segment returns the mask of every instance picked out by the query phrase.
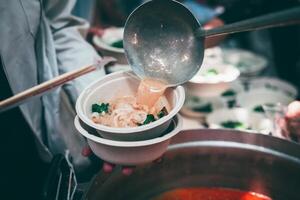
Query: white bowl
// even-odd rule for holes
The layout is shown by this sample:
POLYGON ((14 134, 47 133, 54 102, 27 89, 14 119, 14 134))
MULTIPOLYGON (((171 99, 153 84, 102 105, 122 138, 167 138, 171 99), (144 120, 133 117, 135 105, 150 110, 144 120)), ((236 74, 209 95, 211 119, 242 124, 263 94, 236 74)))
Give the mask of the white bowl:
POLYGON ((235 48, 229 49, 224 48, 223 51, 223 58, 224 62, 235 66, 240 70, 242 76, 243 75, 255 75, 259 74, 262 70, 266 68, 268 63, 266 59, 262 56, 253 53, 253 52, 242 49, 235 48))
POLYGON ((117 141, 105 139, 91 134, 81 126, 78 116, 76 116, 74 122, 75 126, 79 133, 83 135, 87 139, 88 143, 92 150, 94 154, 106 161, 111 163, 129 166, 132 165, 138 165, 148 163, 153 161, 161 157, 166 150, 170 142, 171 138, 181 131, 182 125, 182 119, 179 115, 175 115, 172 121, 171 127, 173 126, 171 131, 163 135, 163 136, 148 140, 140 141, 117 141))
POLYGON ((287 82, 276 78, 267 77, 263 77, 261 78, 256 78, 250 81, 249 84, 249 88, 250 90, 258 88, 263 88, 276 92, 281 92, 284 94, 282 95, 286 95, 292 98, 296 98, 298 94, 296 87, 291 84, 287 82))
POLYGON ((195 96, 207 97, 218 96, 228 89, 229 89, 231 83, 238 78, 240 73, 238 69, 230 65, 222 64, 217 64, 219 65, 211 66, 202 66, 198 73, 188 82, 186 84, 187 90, 188 88, 189 93, 195 96), (218 73, 217 75, 209 76, 203 76, 203 72, 204 73, 210 69, 215 69, 219 72, 218 73))
POLYGON ((93 42, 97 49, 105 56, 109 56, 114 57, 116 58, 118 63, 121 64, 128 64, 127 60, 125 56, 125 52, 123 48, 117 48, 110 45, 110 44, 119 40, 123 39, 123 36, 124 28, 111 27, 104 30, 104 32, 102 36, 96 36, 96 34, 93 38, 93 42))
POLYGON ((253 89, 246 92, 239 93, 237 96, 237 104, 242 107, 246 108, 251 111, 256 107, 265 104, 275 104, 279 103, 283 105, 287 105, 294 100, 293 98, 286 96, 288 95, 283 95, 282 93, 273 91, 263 88, 256 88, 258 89, 253 89))
POLYGON ((225 129, 227 128, 222 126, 222 123, 228 121, 238 121, 244 124, 246 128, 247 127, 251 127, 248 129, 242 129, 240 130, 251 131, 256 131, 262 133, 268 134, 272 129, 272 122, 263 115, 261 114, 254 113, 243 108, 236 108, 232 109, 223 109, 217 110, 207 116, 207 122, 210 128, 220 128, 225 129))
POLYGON ((97 130, 97 131, 103 138, 115 140, 128 141, 133 141, 149 139, 157 137, 166 130, 171 122, 171 120, 179 111, 184 104, 185 96, 184 88, 181 86, 174 88, 168 88, 165 93, 165 95, 172 108, 169 114, 156 121, 149 124, 137 127, 125 128, 116 128, 94 123, 91 119, 92 115, 91 108, 92 104, 99 102, 108 102, 109 100, 127 95, 135 95, 140 81, 132 72, 126 71, 128 72, 117 72, 106 76, 92 83, 82 91, 77 100, 76 105, 76 111, 78 116, 83 122, 97 130))
POLYGON ((202 118, 213 111, 224 107, 224 104, 221 98, 217 97, 203 97, 193 96, 187 95, 186 100, 184 105, 180 111, 181 114, 188 117, 193 118, 202 118), (210 109, 211 109, 211 111, 207 110, 210 109))

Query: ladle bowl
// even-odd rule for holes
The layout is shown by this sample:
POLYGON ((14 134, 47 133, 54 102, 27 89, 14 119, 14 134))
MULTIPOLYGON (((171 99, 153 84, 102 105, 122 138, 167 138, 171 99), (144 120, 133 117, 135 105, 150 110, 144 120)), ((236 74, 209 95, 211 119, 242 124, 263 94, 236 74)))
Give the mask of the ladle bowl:
POLYGON ((204 37, 194 37, 194 30, 197 30, 201 25, 193 15, 186 7, 179 3, 174 1, 158 1, 154 0, 141 5, 129 17, 125 25, 124 34, 124 45, 125 53, 129 63, 136 74, 141 77, 150 77, 165 81, 171 86, 182 84, 192 78, 200 68, 203 59, 204 47, 204 37))
POLYGON ((137 8, 131 13, 126 22, 124 29, 124 44, 125 54, 129 63, 136 74, 141 77, 150 77, 164 81, 170 86, 179 85, 191 79, 197 72, 202 64, 204 51, 204 38, 227 34, 268 28, 288 25, 300 23, 300 7, 295 8, 250 19, 222 26, 214 29, 204 30, 194 15, 182 4, 173 0, 153 0, 148 1, 137 8))

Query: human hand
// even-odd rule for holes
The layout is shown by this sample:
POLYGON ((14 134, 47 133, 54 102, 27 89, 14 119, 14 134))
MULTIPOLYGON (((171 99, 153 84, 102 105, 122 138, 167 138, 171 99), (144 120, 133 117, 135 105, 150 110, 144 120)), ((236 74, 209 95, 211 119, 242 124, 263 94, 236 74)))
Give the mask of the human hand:
MULTIPOLYGON (((111 173, 117 165, 110 163, 104 161, 102 168, 102 170, 106 173, 111 173)), ((128 176, 132 174, 134 172, 135 166, 121 166, 122 170, 122 174, 128 176)), ((82 150, 82 152, 81 152, 83 156, 88 157, 92 155, 93 153, 91 149, 87 144, 82 150)), ((161 158, 158 159, 153 162, 159 162, 163 159, 161 158)))
MULTIPOLYGON (((109 163, 104 161, 102 168, 102 170, 106 173, 111 173, 115 167, 117 165, 109 163)), ((132 174, 135 167, 136 166, 122 166, 122 173, 123 175, 127 175, 128 176, 132 174)), ((83 146, 82 152, 81 152, 84 157, 88 157, 92 155, 93 153, 91 149, 87 144, 84 148, 83 146)))
POLYGON ((285 118, 286 125, 286 129, 291 137, 296 137, 297 141, 298 140, 300 139, 300 101, 295 101, 291 103, 288 106, 287 112, 285 118))
MULTIPOLYGON (((217 36, 213 37, 205 38, 205 48, 209 48, 215 46, 221 42, 226 36, 224 35, 220 36, 217 36)), ((209 22, 205 24, 203 28, 206 30, 212 29, 217 27, 225 25, 224 24, 224 23, 221 19, 217 18, 215 18, 209 21, 209 22)))

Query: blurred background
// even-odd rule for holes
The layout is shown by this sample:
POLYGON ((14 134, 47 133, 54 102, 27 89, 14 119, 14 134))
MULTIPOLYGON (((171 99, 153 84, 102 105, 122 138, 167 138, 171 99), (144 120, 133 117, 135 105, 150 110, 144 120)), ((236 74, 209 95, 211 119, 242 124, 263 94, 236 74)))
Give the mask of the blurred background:
MULTIPOLYGON (((292 135, 284 135, 275 123, 279 114, 282 118, 284 112, 280 106, 287 106, 290 102, 299 99, 300 79, 300 26, 288 26, 244 33, 239 33, 223 37, 217 37, 206 41, 206 49, 204 61, 200 71, 191 81, 184 85, 187 93, 187 98, 181 113, 185 117, 184 128, 229 128, 255 131, 264 134, 273 134, 273 136, 297 141, 299 139, 292 135), (276 109, 276 117, 274 113, 276 109)), ((89 21, 90 27, 85 39, 94 47, 101 56, 112 56, 118 59, 117 63, 105 69, 105 74, 130 69, 125 57, 122 41, 124 25, 129 14, 144 1, 140 0, 77 0, 72 12, 76 16, 89 21)), ((26 134, 5 136, 1 144, 6 153, 10 152, 6 159, 7 165, 1 177, 6 177, 0 186, 8 194, 15 191, 15 187, 19 187, 19 194, 12 195, 25 199, 41 199, 41 194, 49 169, 50 165, 41 160, 37 151, 34 136, 26 134), (18 147, 11 149, 12 144, 18 147)), ((203 26, 208 29, 254 17, 294 7, 300 5, 299 0, 247 0, 186 0, 181 2, 187 6, 203 26)), ((101 167, 101 161, 92 157, 93 166, 82 172, 80 181, 87 182, 101 167)), ((75 114, 71 102, 65 112, 69 113, 70 119, 73 119, 75 114)), ((29 130, 27 123, 23 121, 17 125, 29 130)), ((0 77, 1 82, 6 81, 5 77, 0 77)), ((5 118, 9 115, 14 118, 13 114, 7 114, 5 118)), ((12 128, 17 130, 17 126, 12 128)))

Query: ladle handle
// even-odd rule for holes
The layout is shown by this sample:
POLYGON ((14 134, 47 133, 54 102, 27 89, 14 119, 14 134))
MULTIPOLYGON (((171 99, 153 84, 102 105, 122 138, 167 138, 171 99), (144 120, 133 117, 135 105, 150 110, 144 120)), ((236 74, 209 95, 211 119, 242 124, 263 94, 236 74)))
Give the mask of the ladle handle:
POLYGON ((257 30, 269 28, 273 27, 288 26, 286 25, 299 24, 300 22, 300 7, 290 9, 274 13, 268 14, 258 17, 226 25, 213 29, 208 30, 198 29, 196 32, 196 36, 201 37, 211 37, 215 36, 235 33, 242 32, 257 30))
POLYGON ((104 57, 104 58, 95 64, 94 65, 86 66, 76 70, 69 72, 65 73, 50 80, 44 82, 40 84, 21 92, 11 97, 4 100, 0 101, 0 113, 17 106, 33 98, 33 97, 37 97, 42 95, 55 88, 62 85, 67 82, 86 74, 101 68, 110 63, 117 61, 113 58, 109 57, 104 57))

